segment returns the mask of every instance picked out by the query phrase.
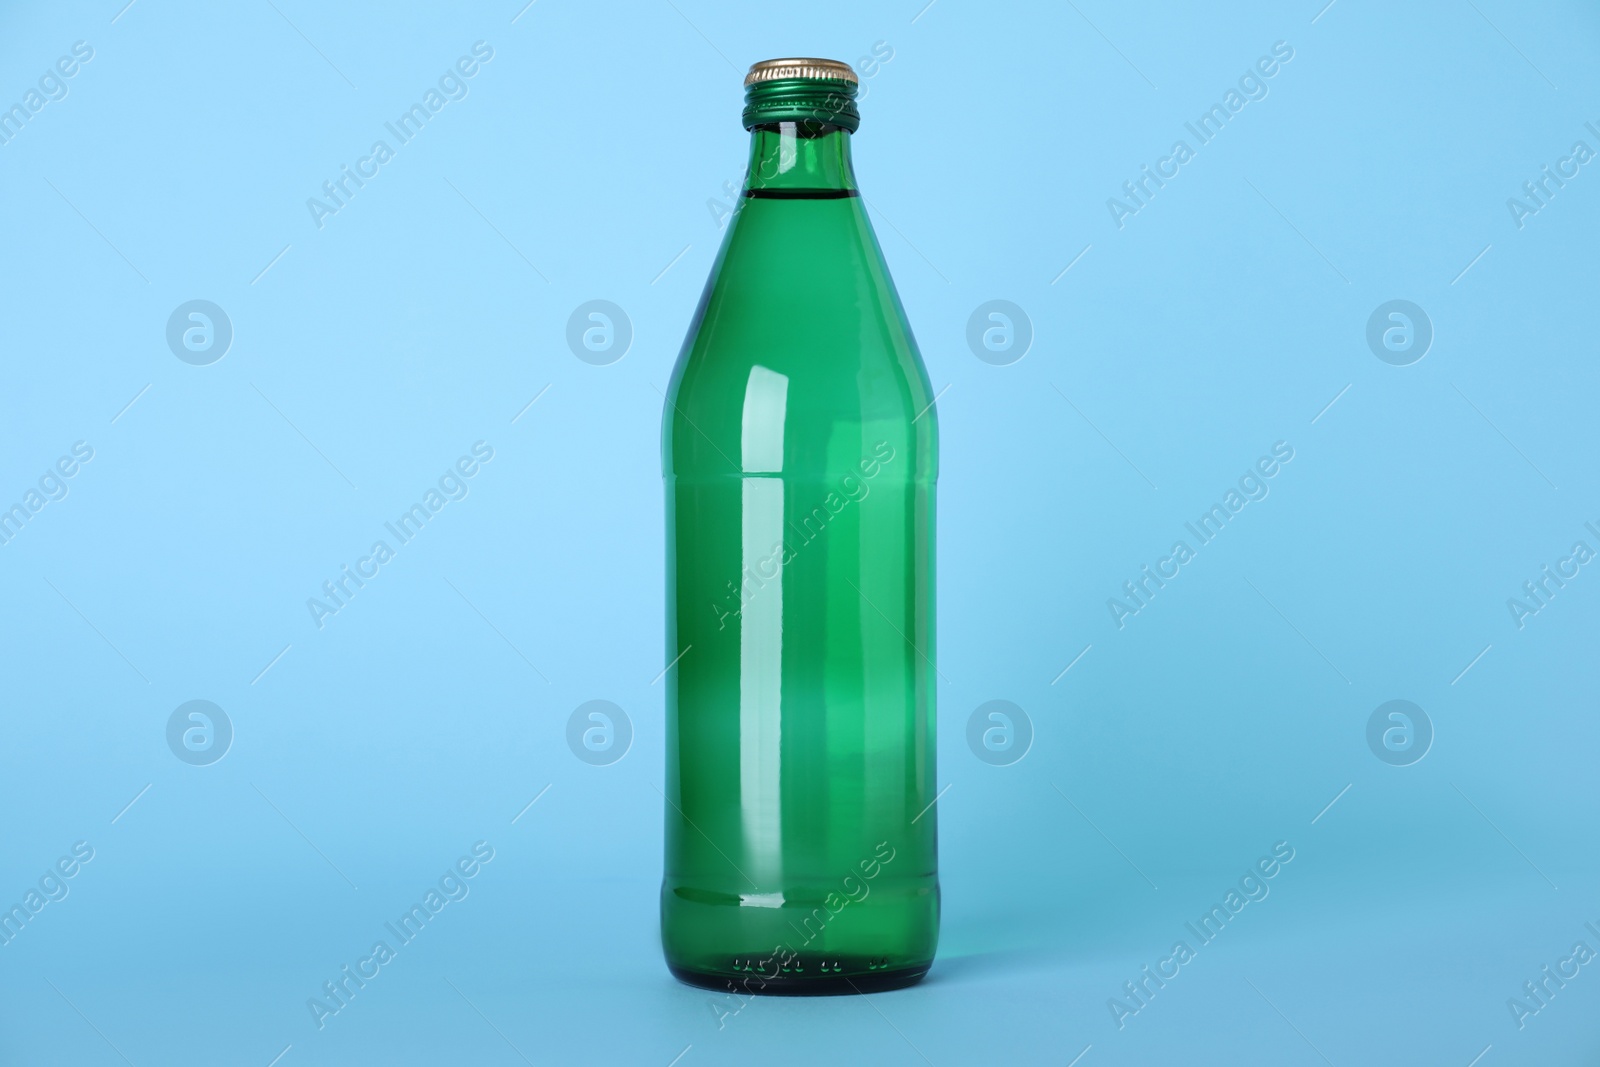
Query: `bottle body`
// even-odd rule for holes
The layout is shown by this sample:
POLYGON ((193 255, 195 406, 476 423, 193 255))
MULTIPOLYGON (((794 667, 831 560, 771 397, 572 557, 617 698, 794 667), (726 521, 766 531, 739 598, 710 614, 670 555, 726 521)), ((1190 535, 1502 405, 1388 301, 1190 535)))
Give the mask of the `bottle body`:
POLYGON ((850 172, 847 132, 828 125, 775 123, 755 129, 746 198, 735 214, 676 366, 664 409, 663 450, 667 520, 667 636, 665 866, 661 896, 663 945, 669 966, 681 979, 750 993, 883 988, 919 978, 934 957, 939 916, 934 753, 934 527, 937 427, 928 380, 850 172))

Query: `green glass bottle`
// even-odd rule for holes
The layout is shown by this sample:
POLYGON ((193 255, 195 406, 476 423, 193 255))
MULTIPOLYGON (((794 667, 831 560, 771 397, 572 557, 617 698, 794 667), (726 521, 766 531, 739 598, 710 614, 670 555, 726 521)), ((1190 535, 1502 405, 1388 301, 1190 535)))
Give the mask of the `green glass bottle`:
POLYGON ((934 959, 939 917, 935 796, 934 535, 937 424, 928 378, 854 181, 849 142, 859 123, 854 71, 832 60, 788 59, 755 64, 747 78, 744 123, 753 136, 745 186, 673 372, 663 417, 667 558, 666 777, 662 941, 670 970, 683 981, 738 992, 848 992, 890 988, 919 980, 934 959))

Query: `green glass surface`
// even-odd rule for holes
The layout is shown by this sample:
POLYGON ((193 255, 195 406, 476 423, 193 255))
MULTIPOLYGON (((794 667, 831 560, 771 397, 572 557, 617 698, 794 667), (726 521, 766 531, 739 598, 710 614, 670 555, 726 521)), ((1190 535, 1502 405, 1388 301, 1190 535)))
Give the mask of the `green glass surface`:
POLYGON ((935 794, 934 535, 937 426, 927 375, 855 184, 846 129, 802 120, 754 127, 745 196, 733 217, 673 373, 664 409, 663 456, 667 521, 667 654, 665 856, 661 901, 663 947, 670 969, 685 981, 741 992, 847 992, 891 987, 920 979, 935 955, 939 915, 935 794))

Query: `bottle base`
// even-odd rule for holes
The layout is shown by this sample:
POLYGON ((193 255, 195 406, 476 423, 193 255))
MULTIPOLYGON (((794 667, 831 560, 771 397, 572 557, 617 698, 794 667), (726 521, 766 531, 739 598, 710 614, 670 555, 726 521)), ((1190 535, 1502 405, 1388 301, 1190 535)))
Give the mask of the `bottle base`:
POLYGON ((771 978, 748 973, 734 976, 692 970, 668 962, 668 968, 674 977, 687 984, 726 993, 796 996, 821 995, 846 995, 892 991, 913 985, 923 979, 932 963, 893 970, 869 971, 855 974, 836 974, 801 976, 780 974, 771 978))

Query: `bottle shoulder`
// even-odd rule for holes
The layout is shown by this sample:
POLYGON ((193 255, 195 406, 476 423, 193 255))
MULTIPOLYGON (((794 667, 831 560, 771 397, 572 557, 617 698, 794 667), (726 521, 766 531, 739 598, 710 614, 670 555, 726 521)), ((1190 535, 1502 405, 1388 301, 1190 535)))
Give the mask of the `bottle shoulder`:
POLYGON ((734 218, 685 339, 672 380, 681 400, 697 403, 726 391, 741 392, 752 369, 758 366, 786 377, 797 400, 814 393, 827 408, 915 400, 927 389, 927 375, 917 344, 859 199, 750 201, 734 218))
POLYGON ((682 470, 701 465, 746 467, 740 457, 761 422, 780 421, 790 462, 809 468, 827 456, 830 463, 852 448, 869 451, 881 440, 924 457, 916 466, 926 474, 933 471, 937 432, 927 373, 877 243, 857 198, 825 200, 751 200, 735 216, 684 343, 667 396, 663 432, 664 461, 682 470))

